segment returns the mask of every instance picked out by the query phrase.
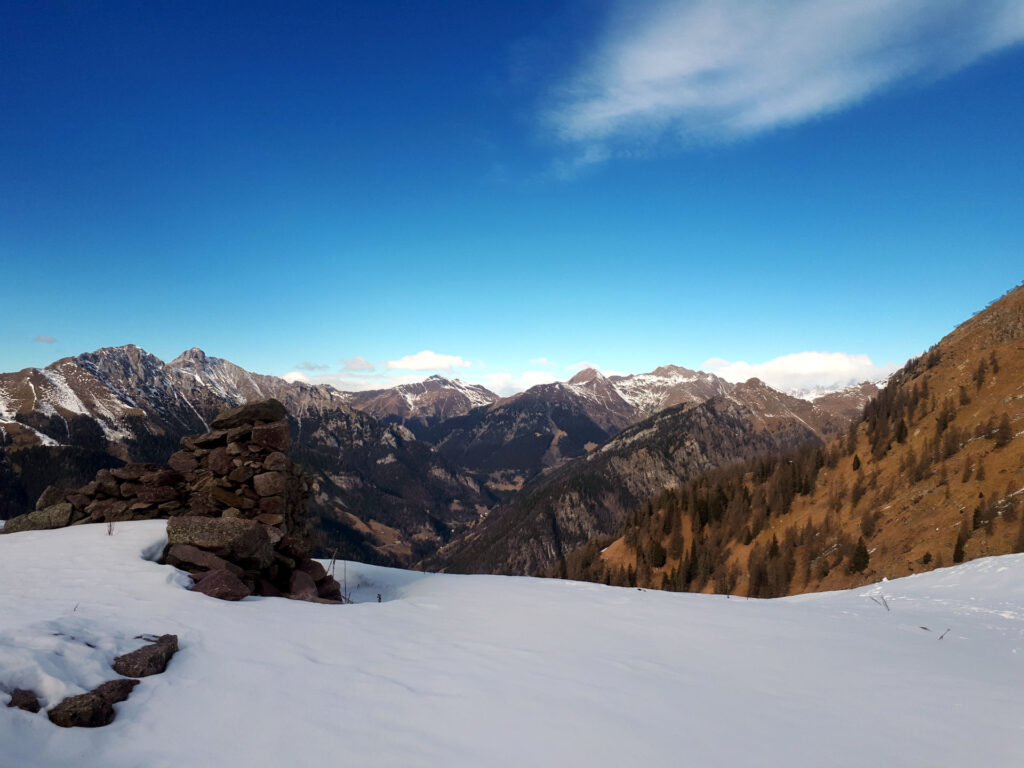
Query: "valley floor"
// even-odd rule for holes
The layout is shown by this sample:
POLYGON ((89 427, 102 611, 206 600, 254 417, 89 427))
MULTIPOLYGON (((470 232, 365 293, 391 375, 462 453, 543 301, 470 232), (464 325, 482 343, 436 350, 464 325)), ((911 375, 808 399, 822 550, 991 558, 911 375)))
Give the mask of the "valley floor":
POLYGON ((176 633, 182 646, 164 674, 144 679, 105 729, 59 729, 44 717, 0 706, 0 766, 329 766, 885 766, 1020 765, 1024 723, 1024 555, 997 557, 859 589, 767 601, 646 591, 530 578, 435 575, 347 564, 347 581, 358 605, 330 606, 259 597, 230 604, 187 591, 188 576, 151 561, 164 547, 165 521, 117 524, 112 536, 100 525, 0 536, 0 690, 33 687, 48 706, 116 676, 109 668, 112 657, 141 645, 136 635, 176 633))

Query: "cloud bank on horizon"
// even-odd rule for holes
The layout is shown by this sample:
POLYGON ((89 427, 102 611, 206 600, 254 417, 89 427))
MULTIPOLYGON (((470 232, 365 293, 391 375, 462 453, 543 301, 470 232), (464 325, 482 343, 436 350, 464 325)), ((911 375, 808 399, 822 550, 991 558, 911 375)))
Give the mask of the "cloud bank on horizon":
POLYGON ((745 381, 751 378, 759 378, 771 387, 785 391, 810 390, 848 386, 867 381, 874 382, 883 380, 900 367, 891 361, 881 365, 875 364, 867 354, 855 354, 806 351, 784 355, 762 363, 753 364, 743 361, 732 362, 719 358, 713 358, 702 363, 701 369, 734 383, 745 381))
POLYGON ((569 172, 612 157, 614 149, 633 151, 659 141, 686 143, 732 141, 844 109, 898 85, 937 79, 970 65, 985 56, 1024 40, 1024 3, 1019 0, 863 0, 856 2, 825 2, 806 0, 774 3, 745 0, 662 0, 641 5, 619 2, 595 48, 556 89, 544 117, 560 139, 579 148, 575 159, 563 162, 569 172))
POLYGON ((424 350, 413 355, 407 355, 397 360, 387 361, 386 368, 390 370, 430 371, 452 371, 456 368, 469 368, 473 364, 458 356, 440 354, 429 350, 424 350))
MULTIPOLYGON (((440 354, 425 350, 378 366, 359 356, 342 360, 343 368, 336 372, 320 372, 328 366, 305 363, 281 378, 315 384, 329 384, 343 391, 361 391, 381 389, 423 381, 428 375, 439 374, 454 377, 456 367, 461 368, 457 377, 469 383, 482 385, 498 395, 508 396, 541 384, 567 380, 585 368, 596 368, 607 376, 627 374, 585 361, 563 366, 544 357, 530 359, 530 364, 544 366, 547 370, 490 371, 483 362, 469 363, 460 356, 440 354)), ((701 364, 700 368, 735 383, 756 377, 775 388, 786 391, 833 389, 868 381, 876 382, 884 379, 900 367, 892 361, 876 365, 867 354, 804 351, 781 356, 759 363, 712 358, 701 364)))

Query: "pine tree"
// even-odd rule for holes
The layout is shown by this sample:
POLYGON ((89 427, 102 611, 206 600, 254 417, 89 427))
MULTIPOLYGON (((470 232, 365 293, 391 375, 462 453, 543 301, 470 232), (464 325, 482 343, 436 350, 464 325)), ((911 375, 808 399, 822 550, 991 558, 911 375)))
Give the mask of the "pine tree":
POLYGON ((965 525, 961 524, 956 541, 953 553, 953 563, 961 563, 964 561, 965 553, 964 549, 967 538, 967 528, 965 525))
POLYGON ((863 538, 860 538, 855 548, 851 562, 850 571, 858 573, 864 571, 868 565, 870 556, 863 538))
POLYGON ((671 560, 675 561, 679 560, 682 555, 684 547, 684 541, 682 533, 682 522, 674 526, 670 535, 668 551, 668 555, 671 560))
POLYGON ((1017 536, 1013 544, 1013 552, 1018 553, 1024 552, 1024 518, 1022 518, 1021 525, 1017 536))
POLYGON ((861 522, 861 530, 863 537, 869 539, 875 535, 877 525, 877 521, 875 513, 870 512, 866 512, 862 515, 861 522))
POLYGON ((665 535, 672 533, 675 521, 675 510, 670 506, 665 509, 662 530, 665 535))
POLYGON ((659 541, 655 539, 651 541, 648 553, 650 564, 653 568, 660 568, 664 566, 666 562, 666 551, 659 541))
POLYGON ((996 448, 1001 448, 1008 444, 1013 438, 1013 430, 1010 422, 1008 413, 1004 413, 994 434, 996 448))
POLYGON ((959 401, 961 406, 964 406, 970 403, 970 397, 965 386, 960 385, 959 390, 959 401))

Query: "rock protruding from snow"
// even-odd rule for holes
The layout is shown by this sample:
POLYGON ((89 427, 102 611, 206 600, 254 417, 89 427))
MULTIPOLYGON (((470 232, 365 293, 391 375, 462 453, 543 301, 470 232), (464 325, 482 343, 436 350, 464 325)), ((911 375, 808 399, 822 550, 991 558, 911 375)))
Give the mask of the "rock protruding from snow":
MULTIPOLYGON (((112 704, 121 702, 127 700, 132 691, 141 681, 129 678, 120 678, 105 682, 91 692, 98 695, 112 704)), ((176 637, 173 635, 169 635, 165 637, 176 637)))
POLYGON ((170 660, 178 651, 178 636, 171 634, 166 634, 134 651, 115 658, 112 667, 117 673, 126 677, 135 678, 144 677, 164 672, 170 660))
POLYGON ((204 574, 199 576, 192 589, 197 592, 222 600, 235 601, 250 596, 251 590, 241 579, 231 571, 226 569, 209 570, 204 574))
POLYGON ((50 721, 63 728, 80 727, 101 727, 107 725, 113 721, 115 713, 111 702, 94 692, 90 692, 66 698, 54 707, 47 713, 50 721))
POLYGON ((35 713, 39 712, 41 705, 35 692, 31 690, 16 688, 10 693, 10 700, 6 706, 20 709, 31 713, 35 713))
MULTIPOLYGON (((133 689, 140 681, 136 679, 120 678, 103 683, 93 690, 86 693, 65 698, 46 713, 52 723, 61 727, 101 727, 113 722, 115 715, 113 704, 127 700, 133 689)), ((177 650, 177 637, 168 634, 167 638, 174 638, 174 649, 177 650)), ((157 671, 162 672, 167 662, 157 671)))
MULTIPOLYGON (((86 693, 65 698, 46 713, 52 723, 61 727, 101 727, 113 722, 115 715, 113 704, 127 700, 135 686, 141 682, 137 679, 119 678, 101 684, 93 690, 86 693)), ((177 638, 173 635, 166 635, 157 642, 165 652, 170 646, 165 638, 173 638, 174 648, 171 654, 177 650, 177 638)), ((159 669, 149 674, 155 674, 165 670, 166 660, 159 669)))
POLYGON ((1 532, 14 533, 24 530, 43 530, 64 527, 70 524, 72 517, 73 509, 71 503, 61 502, 9 520, 1 532))

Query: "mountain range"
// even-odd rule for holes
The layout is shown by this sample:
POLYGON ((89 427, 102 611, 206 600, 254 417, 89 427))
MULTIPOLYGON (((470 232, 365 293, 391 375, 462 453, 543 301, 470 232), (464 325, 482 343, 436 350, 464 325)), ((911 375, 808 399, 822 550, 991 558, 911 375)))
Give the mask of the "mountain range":
POLYGON ((291 416, 294 458, 315 476, 312 506, 320 532, 322 551, 391 564, 429 563, 442 568, 476 562, 481 570, 523 572, 544 567, 590 531, 609 532, 623 521, 623 511, 638 500, 705 467, 809 439, 820 440, 845 425, 849 413, 859 409, 875 387, 865 384, 810 402, 789 397, 755 381, 736 386, 712 374, 667 365, 645 374, 606 377, 593 368, 581 371, 569 381, 542 384, 505 399, 481 386, 433 375, 421 383, 368 392, 351 392, 254 373, 195 348, 166 363, 135 345, 102 349, 0 377, 0 515, 7 517, 26 510, 48 484, 75 486, 101 467, 128 460, 163 462, 184 435, 204 431, 218 410, 271 396, 285 404, 291 416), (590 511, 590 522, 572 522, 562 513, 557 547, 542 537, 532 544, 534 555, 487 560, 473 553, 482 541, 523 513, 535 517, 536 501, 568 483, 622 485, 621 502, 590 511))
POLYGON ((814 404, 780 393, 754 378, 700 401, 685 402, 660 411, 620 432, 580 458, 538 478, 493 511, 482 522, 442 550, 432 564, 458 571, 530 574, 543 569, 593 537, 616 532, 643 500, 709 468, 810 442, 818 444, 845 428, 847 422, 817 408, 814 404))

